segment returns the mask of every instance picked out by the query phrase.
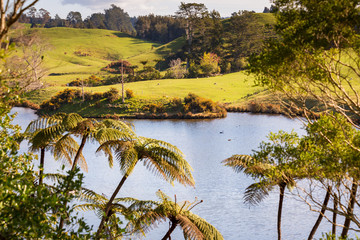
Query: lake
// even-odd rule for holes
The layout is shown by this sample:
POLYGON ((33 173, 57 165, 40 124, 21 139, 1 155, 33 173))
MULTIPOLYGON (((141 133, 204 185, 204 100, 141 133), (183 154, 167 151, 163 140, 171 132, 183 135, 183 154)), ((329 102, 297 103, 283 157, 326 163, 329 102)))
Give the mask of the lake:
MULTIPOLYGON (((235 173, 231 168, 223 166, 221 161, 235 154, 249 154, 258 147, 260 142, 266 140, 266 136, 271 132, 282 130, 289 131, 294 130, 300 134, 304 133, 301 122, 281 116, 277 116, 243 113, 229 113, 226 119, 199 120, 128 120, 134 124, 136 133, 141 136, 164 140, 180 148, 183 152, 194 170, 193 174, 196 184, 196 188, 184 187, 178 184, 173 186, 154 176, 140 164, 135 169, 132 175, 128 178, 118 196, 131 197, 146 200, 158 200, 155 194, 159 188, 173 199, 176 193, 178 201, 185 200, 194 201, 195 197, 204 202, 194 208, 193 211, 213 225, 220 231, 226 240, 259 239, 277 239, 276 222, 278 198, 278 189, 274 189, 270 196, 256 206, 248 206, 243 203, 243 194, 246 187, 253 183, 252 179, 242 174, 235 173)), ((88 173, 85 173, 85 186, 109 197, 122 177, 116 163, 111 170, 104 155, 96 155, 95 151, 98 146, 87 142, 84 151, 84 155, 88 164, 88 173)), ((282 225, 283 239, 306 239, 318 215, 310 212, 308 206, 297 200, 287 191, 284 203, 282 225)), ((13 112, 19 112, 14 122, 25 128, 29 122, 37 117, 32 110, 14 107, 13 112)), ((161 239, 169 228, 168 223, 162 223, 155 229, 148 233, 145 239, 161 239)), ((48 152, 46 156, 45 172, 57 172, 62 163, 54 161, 48 152)), ((326 232, 332 229, 324 219, 318 231, 317 237, 321 237, 321 232, 326 232)), ((94 224, 96 229, 99 221, 93 213, 84 214, 90 224, 94 224)), ((183 239, 181 232, 178 228, 171 239, 183 239)), ((22 143, 21 147, 22 151, 26 151, 27 145, 22 143)))

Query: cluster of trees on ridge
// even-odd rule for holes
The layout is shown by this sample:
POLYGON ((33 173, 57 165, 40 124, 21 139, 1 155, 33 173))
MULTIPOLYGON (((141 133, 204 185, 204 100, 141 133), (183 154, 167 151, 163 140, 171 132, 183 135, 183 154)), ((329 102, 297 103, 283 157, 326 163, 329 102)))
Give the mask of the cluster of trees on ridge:
MULTIPOLYGON (((281 133, 269 135, 270 143, 262 143, 259 150, 251 155, 235 155, 224 161, 226 165, 251 176, 257 181, 245 190, 245 201, 257 204, 275 187, 279 188, 278 239, 281 239, 281 215, 285 189, 295 189, 299 195, 319 216, 307 239, 312 239, 323 218, 331 222, 331 229, 325 239, 336 239, 340 227, 342 240, 348 238, 350 230, 360 232, 360 223, 358 211, 360 204, 359 194, 360 144, 359 127, 360 107, 357 87, 360 76, 360 42, 358 32, 360 17, 357 8, 360 2, 349 0, 324 0, 314 6, 313 0, 279 0, 274 2, 278 10, 276 32, 280 37, 268 40, 258 54, 250 58, 249 72, 255 75, 258 83, 287 97, 283 104, 290 107, 294 105, 302 109, 305 117, 307 134, 300 139, 294 134, 281 133), (308 118, 314 110, 307 102, 313 98, 323 103, 325 110, 321 119, 308 118), (306 179, 307 188, 297 185, 297 180, 306 179), (324 199, 318 199, 322 192, 324 199), (340 223, 339 216, 343 218, 340 223)), ((22 89, 10 84, 12 79, 1 70, 0 87, 0 166, 0 195, 1 199, 0 214, 0 239, 49 238, 76 239, 110 237, 120 237, 125 232, 147 231, 152 224, 169 217, 171 226, 162 239, 169 239, 173 230, 179 225, 183 228, 185 237, 191 239, 223 239, 219 232, 202 219, 191 213, 192 205, 176 203, 159 191, 160 201, 156 202, 142 201, 131 198, 116 198, 116 196, 138 162, 145 161, 158 167, 164 179, 171 182, 175 180, 185 185, 193 185, 190 167, 176 147, 161 141, 136 136, 129 126, 120 121, 86 119, 76 114, 62 114, 41 118, 32 122, 24 135, 20 134, 18 128, 12 125, 8 112, 12 104, 17 101, 22 89), (100 146, 98 150, 105 152, 111 165, 113 152, 121 164, 122 179, 110 199, 82 187, 82 175, 78 173, 77 164, 86 166, 82 153, 83 146, 91 139, 98 142, 100 146), (50 149, 55 156, 71 161, 72 166, 67 175, 44 174, 42 170, 45 163, 45 151, 50 149), (101 212, 101 223, 95 235, 87 224, 72 213, 76 208, 89 209, 101 212), (18 154, 19 141, 26 137, 30 141, 31 151, 40 151, 40 171, 34 171, 31 154, 18 154), (129 220, 129 229, 122 228, 120 215, 129 220), (84 199, 84 204, 76 206, 70 204, 72 199, 84 199), (55 180, 53 185, 46 184, 45 177, 55 180), (74 140, 73 135, 81 138, 80 144, 74 140), (165 157, 169 162, 159 161, 159 157, 165 157), (161 156, 154 150, 161 148, 161 156)), ((6 20, 0 22, 0 39, 2 44, 9 28, 25 10, 37 3, 31 0, 28 6, 21 0, 13 2, 17 8, 6 20)), ((187 31, 188 48, 191 54, 193 38, 190 27, 187 31)), ((1 52, 1 59, 6 60, 5 50, 1 52)))
POLYGON ((74 11, 70 11, 65 19, 61 19, 57 13, 54 18, 51 18, 50 13, 46 10, 42 8, 38 10, 34 7, 31 7, 26 13, 21 15, 19 22, 26 23, 30 23, 32 27, 43 27, 47 28, 56 27, 88 28, 108 29, 111 30, 119 31, 133 35, 135 34, 135 30, 128 14, 124 10, 120 8, 115 5, 111 5, 111 8, 104 10, 104 13, 95 13, 83 20, 80 12, 74 11))

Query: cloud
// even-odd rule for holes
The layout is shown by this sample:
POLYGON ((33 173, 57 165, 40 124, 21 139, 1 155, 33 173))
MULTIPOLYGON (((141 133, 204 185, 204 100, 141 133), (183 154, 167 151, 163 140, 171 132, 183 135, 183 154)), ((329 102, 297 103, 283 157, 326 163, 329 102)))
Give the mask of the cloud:
POLYGON ((64 6, 73 7, 74 10, 79 8, 86 9, 93 13, 98 12, 102 12, 106 9, 110 8, 112 3, 120 7, 131 16, 146 15, 152 13, 159 15, 169 15, 173 14, 177 11, 181 1, 188 2, 195 2, 204 3, 208 8, 210 10, 216 9, 223 16, 230 16, 232 12, 236 12, 240 10, 254 10, 259 12, 263 10, 264 6, 270 6, 270 0, 222 0, 220 4, 218 0, 155 0, 46 0, 49 1, 60 1, 64 6))
POLYGON ((96 0, 61 0, 62 4, 77 4, 82 6, 87 7, 91 9, 96 9, 103 6, 109 6, 112 4, 113 0, 104 0, 100 1, 96 0))

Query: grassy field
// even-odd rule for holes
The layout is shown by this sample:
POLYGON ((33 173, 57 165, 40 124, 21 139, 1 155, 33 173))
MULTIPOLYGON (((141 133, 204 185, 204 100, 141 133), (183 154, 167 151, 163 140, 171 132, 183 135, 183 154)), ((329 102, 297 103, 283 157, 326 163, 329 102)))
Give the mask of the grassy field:
POLYGON ((114 31, 98 29, 84 29, 62 28, 52 28, 48 29, 28 29, 23 31, 37 31, 43 41, 47 43, 48 49, 44 57, 46 67, 48 71, 49 75, 44 81, 51 86, 64 86, 69 82, 77 78, 85 78, 92 74, 100 75, 105 74, 99 70, 114 60, 126 59, 134 65, 139 65, 141 60, 148 59, 150 64, 152 59, 161 59, 171 51, 176 51, 181 41, 176 41, 168 45, 163 45, 135 38, 128 35, 114 31))
MULTIPOLYGON (((149 65, 156 65, 154 60, 163 59, 177 52, 184 46, 185 38, 179 38, 167 44, 162 45, 138 39, 122 33, 106 30, 94 29, 52 28, 50 29, 37 29, 28 31, 38 31, 41 37, 48 42, 49 48, 44 57, 46 66, 49 74, 44 80, 46 88, 31 93, 27 95, 28 100, 38 104, 50 98, 58 92, 66 88, 68 83, 78 78, 84 79, 93 74, 103 76, 108 74, 100 70, 112 61, 124 58, 134 65, 141 67, 140 61, 147 60, 149 65)), ((150 99, 155 99, 165 97, 184 97, 190 92, 206 98, 223 103, 238 103, 244 100, 245 97, 254 95, 265 90, 261 88, 253 86, 253 78, 244 74, 243 72, 229 74, 209 78, 191 79, 166 79, 136 82, 125 84, 125 89, 129 89, 133 90, 137 98, 150 99)), ((97 87, 87 87, 84 91, 91 92, 104 92, 114 87, 121 91, 121 84, 97 87)))
MULTIPOLYGON (((262 87, 254 87, 253 78, 244 74, 243 72, 234 73, 215 77, 194 79, 166 79, 126 83, 125 85, 125 89, 131 89, 138 98, 149 98, 153 99, 163 97, 185 97, 190 92, 206 98, 223 103, 237 103, 242 101, 246 96, 250 96, 258 93, 264 90, 262 87)), ((52 86, 45 89, 39 90, 28 95, 28 99, 38 104, 56 94, 55 93, 69 87, 63 86, 52 86)), ((104 92, 115 86, 121 92, 121 84, 113 85, 95 87, 90 87, 84 88, 85 91, 94 93, 95 92, 104 92)))

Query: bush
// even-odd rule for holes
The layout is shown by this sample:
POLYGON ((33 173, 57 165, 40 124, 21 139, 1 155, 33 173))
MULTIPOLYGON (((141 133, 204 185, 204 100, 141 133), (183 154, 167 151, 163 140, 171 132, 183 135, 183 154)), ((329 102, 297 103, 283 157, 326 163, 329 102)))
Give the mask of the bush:
POLYGON ((133 98, 135 96, 133 91, 129 89, 126 89, 125 95, 126 93, 126 98, 129 99, 133 98))
POLYGON ((61 107, 61 105, 69 103, 73 103, 74 99, 75 99, 81 96, 81 92, 80 90, 72 89, 68 89, 68 88, 64 90, 59 92, 49 100, 43 102, 40 106, 43 109, 51 110, 55 110, 61 107))
POLYGON ((186 74, 187 73, 186 66, 183 65, 181 59, 179 58, 170 61, 170 67, 167 71, 164 78, 173 78, 177 79, 184 78, 184 77, 186 74))
POLYGON ((111 88, 111 89, 103 94, 103 97, 106 98, 107 98, 107 100, 111 103, 119 99, 120 95, 119 96, 119 91, 115 88, 111 88))
POLYGON ((34 103, 27 100, 22 100, 22 101, 16 104, 15 105, 15 106, 20 107, 30 108, 34 110, 39 110, 40 108, 40 106, 39 105, 34 103))
POLYGON ((91 87, 105 85, 104 82, 104 80, 94 75, 91 75, 89 78, 82 80, 78 78, 75 80, 69 83, 68 82, 68 86, 78 86, 78 87, 82 86, 83 83, 85 87, 86 86, 91 87))
POLYGON ((179 98, 174 98, 169 101, 169 106, 170 110, 175 111, 183 111, 183 107, 184 108, 182 100, 179 98))
POLYGON ((149 80, 160 79, 161 77, 160 72, 153 67, 145 66, 143 70, 137 72, 138 76, 136 76, 142 80, 149 80))
POLYGON ((151 103, 144 107, 145 112, 146 111, 150 111, 149 112, 154 114, 155 113, 163 113, 165 110, 164 105, 160 103, 151 103))
POLYGON ((100 70, 105 71, 112 73, 119 74, 121 74, 121 66, 123 66, 123 73, 131 74, 133 73, 133 69, 131 67, 131 63, 125 60, 121 60, 113 62, 112 62, 105 67, 100 70))
POLYGON ((216 54, 212 53, 204 53, 203 57, 201 59, 200 64, 202 76, 208 77, 206 76, 211 76, 220 72, 220 69, 218 65, 219 61, 219 57, 216 54))
POLYGON ((202 98, 192 93, 189 93, 184 99, 184 109, 185 113, 191 112, 192 113, 202 113, 206 112, 217 113, 226 113, 226 112, 225 108, 216 103, 210 99, 208 99, 202 98))

